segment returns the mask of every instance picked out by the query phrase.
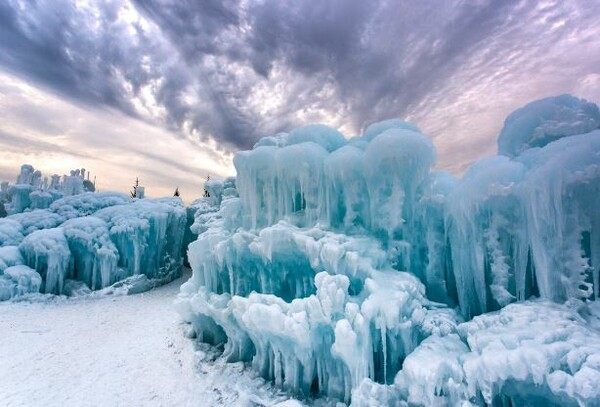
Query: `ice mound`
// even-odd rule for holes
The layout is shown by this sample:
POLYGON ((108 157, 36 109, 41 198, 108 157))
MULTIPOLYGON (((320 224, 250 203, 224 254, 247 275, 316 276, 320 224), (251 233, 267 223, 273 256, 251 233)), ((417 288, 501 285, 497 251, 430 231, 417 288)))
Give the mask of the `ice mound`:
POLYGON ((59 199, 52 203, 49 208, 51 212, 55 213, 65 219, 70 219, 90 215, 104 208, 119 205, 128 204, 131 200, 128 195, 116 192, 100 192, 96 193, 88 192, 59 199))
POLYGON ((403 234, 413 235, 413 225, 407 226, 402 217, 412 217, 418 204, 417 186, 426 179, 436 156, 431 142, 412 127, 393 122, 374 137, 365 150, 344 144, 338 133, 320 126, 304 128, 273 144, 259 143, 254 150, 239 153, 234 160, 238 173, 236 184, 226 188, 217 188, 213 180, 205 186, 219 196, 221 190, 238 190, 220 198, 220 205, 212 195, 198 208, 192 229, 198 232, 198 239, 190 244, 188 257, 195 274, 183 287, 178 303, 179 311, 193 324, 201 340, 224 346, 224 354, 230 361, 251 361, 256 370, 285 388, 305 396, 324 394, 348 401, 354 389, 368 376, 383 383, 392 382, 404 359, 422 339, 433 333, 453 331, 459 318, 452 310, 438 314, 439 305, 425 299, 425 287, 413 274, 394 270, 392 266, 408 267, 410 263, 403 234))
POLYGON ((530 302, 521 304, 511 304, 497 313, 479 316, 459 327, 460 333, 465 339, 471 351, 462 358, 467 394, 471 397, 481 396, 487 404, 511 401, 513 405, 521 405, 531 400, 548 405, 600 405, 600 390, 597 385, 600 378, 600 332, 589 328, 583 318, 577 313, 562 305, 540 302, 530 302))
POLYGON ((80 218, 76 218, 66 221, 62 226, 70 250, 73 255, 73 260, 70 265, 69 275, 73 278, 84 283, 93 290, 106 287, 115 282, 119 277, 116 272, 119 255, 117 248, 110 238, 108 226, 103 220, 94 216, 88 216, 80 218))
POLYGON ((2 218, 0 221, 0 247, 7 246, 12 246, 17 245, 21 242, 24 237, 24 233, 22 224, 19 221, 8 218, 2 218))
POLYGON ((38 230, 47 229, 56 227, 66 220, 66 218, 47 209, 36 209, 28 212, 16 214, 4 219, 0 220, 0 222, 9 221, 16 221, 20 224, 24 237, 38 230))
POLYGON ((201 340, 223 347, 224 357, 231 361, 248 361, 263 376, 304 397, 323 395, 359 405, 533 404, 537 402, 598 405, 600 398, 585 380, 596 377, 597 348, 590 346, 576 364, 565 360, 575 361, 576 348, 586 347, 581 337, 598 335, 578 317, 597 296, 600 288, 600 130, 594 130, 596 106, 567 96, 531 104, 510 116, 500 138, 514 147, 512 153, 485 159, 473 165, 461 180, 447 173, 431 171, 436 155, 432 142, 414 125, 397 119, 370 125, 364 134, 347 141, 336 132, 323 126, 311 126, 261 139, 252 150, 240 152, 234 157, 237 178, 205 184, 212 196, 196 202, 191 230, 198 238, 189 245, 188 256, 194 275, 182 288, 176 306, 201 340), (523 302, 532 297, 541 297, 539 301, 523 302))
POLYGON ((53 228, 51 229, 39 230, 34 232, 27 236, 19 246, 24 258, 26 264, 36 270, 42 277, 44 283, 42 289, 45 293, 62 294, 64 281, 66 279, 71 256, 66 238, 63 229, 59 228, 53 228))
POLYGON ((467 402, 476 405, 570 405, 591 406, 600 405, 600 392, 595 384, 600 379, 600 332, 589 327, 584 319, 578 313, 566 306, 542 301, 536 301, 509 305, 498 312, 482 315, 458 326, 458 334, 451 334, 445 337, 433 336, 426 339, 405 359, 402 370, 396 376, 392 390, 402 399, 413 405, 433 406, 462 405, 467 402))
POLYGON ((45 293, 59 294, 82 293, 89 289, 97 290, 111 286, 129 277, 143 275, 147 280, 130 280, 121 291, 131 293, 170 281, 180 275, 183 261, 183 242, 186 223, 186 212, 180 200, 175 198, 132 200, 123 193, 85 193, 55 200, 48 209, 37 209, 0 219, 0 266, 5 267, 24 263, 42 276, 41 291, 45 293))
POLYGON ((11 185, 7 182, 3 182, 0 191, 0 203, 7 212, 11 214, 18 214, 29 210, 46 209, 50 207, 52 203, 61 198, 95 191, 95 181, 92 183, 89 179, 90 174, 84 169, 71 170, 70 175, 60 176, 56 174, 52 175, 50 180, 42 175, 39 170, 35 170, 33 166, 29 164, 23 164, 14 185, 11 185))
POLYGON ((170 279, 180 274, 182 263, 181 248, 186 220, 186 213, 179 199, 154 200, 147 199, 137 201, 130 205, 106 207, 93 215, 105 221, 112 241, 120 254, 118 268, 124 270, 126 276, 136 275, 142 273, 151 278, 170 279))
POLYGON ((474 164, 448 196, 446 214, 459 302, 464 315, 473 315, 497 309, 516 300, 523 300, 534 294, 556 301, 593 299, 598 298, 600 257, 600 213, 597 209, 600 186, 600 129, 590 133, 563 138, 542 148, 529 150, 513 160, 501 156, 489 158, 474 164))
POLYGON ((42 280, 40 274, 30 267, 23 265, 18 265, 14 266, 8 267, 0 273, 0 301, 6 300, 29 293, 36 293, 40 291, 42 280))
POLYGON ((55 200, 48 209, 36 209, 21 213, 19 213, 0 219, 0 246, 13 245, 19 244, 24 237, 35 231, 45 229, 54 228, 60 225, 69 219, 87 216, 93 214, 101 209, 117 205, 122 205, 131 203, 131 199, 125 194, 112 192, 106 192, 102 193, 85 193, 55 200))
POLYGON ((517 110, 509 115, 498 138, 498 154, 514 157, 519 155, 529 148, 542 147, 563 137, 587 133, 600 128, 600 112, 598 106, 583 99, 576 98, 570 95, 563 95, 555 97, 550 97, 533 102, 517 110))
POLYGON ((6 268, 17 265, 23 265, 24 261, 20 251, 18 247, 14 246, 7 246, 5 247, 0 247, 0 272, 3 272, 6 268))

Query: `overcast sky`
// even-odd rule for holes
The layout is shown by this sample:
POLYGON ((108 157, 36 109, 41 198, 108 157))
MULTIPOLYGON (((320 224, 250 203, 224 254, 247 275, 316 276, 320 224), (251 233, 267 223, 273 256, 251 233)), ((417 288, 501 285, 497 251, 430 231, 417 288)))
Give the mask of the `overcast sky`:
POLYGON ((97 176, 100 189, 128 190, 137 175, 150 195, 171 194, 177 185, 188 201, 201 194, 201 183, 208 173, 214 176, 233 175, 231 160, 233 152, 251 147, 259 137, 311 123, 325 123, 352 137, 372 122, 397 117, 411 120, 433 139, 438 151, 438 168, 460 173, 476 159, 495 153, 497 135, 507 114, 529 101, 566 92, 599 103, 600 96, 600 1, 537 1, 483 0, 477 1, 255 0, 134 0, 88 1, 70 0, 2 0, 0 4, 0 179, 13 179, 20 163, 27 162, 49 174, 83 166, 97 176))

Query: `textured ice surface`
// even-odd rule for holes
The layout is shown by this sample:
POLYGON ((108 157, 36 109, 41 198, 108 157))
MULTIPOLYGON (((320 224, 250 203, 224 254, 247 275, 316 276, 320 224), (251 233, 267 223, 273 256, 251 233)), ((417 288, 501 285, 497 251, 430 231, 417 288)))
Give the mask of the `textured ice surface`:
POLYGON ((252 150, 238 153, 233 160, 238 174, 234 184, 207 183, 215 195, 196 202, 192 231, 199 236, 189 247, 188 256, 194 275, 182 288, 176 305, 203 341, 222 346, 228 361, 248 361, 261 375, 302 396, 325 395, 358 405, 486 405, 599 405, 600 398, 592 384, 600 370, 598 347, 585 345, 599 333, 582 319, 600 289, 600 130, 594 130, 597 106, 563 96, 530 104, 509 117, 500 139, 501 155, 476 162, 460 180, 449 174, 430 171, 435 162, 435 150, 430 140, 411 124, 394 119, 369 126, 364 134, 345 141, 338 132, 323 126, 311 126, 261 139, 252 150))
POLYGON ((50 207, 50 211, 57 214, 66 219, 68 219, 90 215, 103 208, 130 203, 130 198, 125 194, 114 192, 105 192, 93 193, 90 192, 62 198, 54 202, 50 207))
POLYGON ((550 97, 533 102, 512 113, 507 117, 498 139, 498 153, 512 157, 517 156, 529 148, 542 147, 560 138, 568 136, 587 133, 600 128, 600 112, 598 106, 583 99, 578 99, 568 94, 555 97, 550 97))
POLYGON ((19 246, 26 264, 34 269, 41 275, 44 282, 42 289, 44 293, 62 294, 64 282, 67 276, 69 264, 71 260, 71 255, 65 235, 62 228, 53 228, 36 231, 27 236, 19 246))
MULTIPOLYGON (((108 287, 126 278, 143 275, 144 281, 137 277, 122 284, 125 288, 113 287, 125 293, 137 292, 171 280, 180 275, 183 259, 182 247, 186 222, 186 212, 180 200, 175 198, 161 199, 132 200, 122 193, 84 193, 55 200, 47 209, 38 209, 9 216, 0 220, 0 269, 17 264, 24 264, 36 270, 42 278, 42 284, 37 286, 43 293, 78 295, 91 289, 96 290, 108 287)), ((36 286, 31 284, 29 289, 33 290, 36 286)))
POLYGON ((0 301, 6 300, 29 293, 35 293, 39 292, 42 282, 41 276, 33 269, 24 265, 15 265, 17 266, 6 267, 0 275, 0 301))
POLYGON ((487 404, 511 401, 514 406, 534 401, 541 405, 570 405, 595 406, 600 405, 600 389, 597 385, 600 379, 600 332, 590 328, 579 314, 562 305, 540 302, 529 302, 521 304, 511 304, 497 313, 479 316, 459 327, 460 333, 471 350, 461 358, 468 397, 475 398, 481 396, 487 404))
POLYGON ((90 288, 94 290, 105 287, 115 282, 119 276, 115 272, 119 258, 119 253, 115 245, 110 238, 110 233, 106 222, 94 216, 88 216, 80 218, 76 218, 66 221, 62 226, 70 250, 73 255, 73 260, 70 265, 70 277, 85 283, 90 288))
POLYGON ((11 246, 18 245, 22 240, 24 236, 23 233, 23 226, 19 221, 8 218, 2 218, 0 221, 0 246, 11 246))

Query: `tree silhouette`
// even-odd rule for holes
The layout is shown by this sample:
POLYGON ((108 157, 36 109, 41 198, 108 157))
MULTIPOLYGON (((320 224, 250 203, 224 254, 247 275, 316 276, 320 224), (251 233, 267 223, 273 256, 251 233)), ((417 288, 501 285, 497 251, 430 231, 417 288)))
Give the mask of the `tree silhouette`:
MULTIPOLYGON (((203 197, 205 198, 209 198, 210 196, 210 194, 206 188, 204 189, 204 193, 203 197)), ((210 175, 207 175, 206 181, 209 181, 210 179, 210 175)))
POLYGON ((180 197, 180 194, 177 186, 173 196, 176 197, 180 197))
POLYGON ((136 178, 135 185, 133 187, 132 191, 130 192, 131 198, 136 198, 137 196, 137 188, 139 185, 139 180, 137 176, 136 178))

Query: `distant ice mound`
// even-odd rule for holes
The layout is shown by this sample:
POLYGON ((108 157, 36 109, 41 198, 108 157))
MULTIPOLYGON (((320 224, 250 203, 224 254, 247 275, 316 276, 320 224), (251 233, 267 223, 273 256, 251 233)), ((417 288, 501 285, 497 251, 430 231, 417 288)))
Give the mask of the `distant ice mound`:
POLYGON ((574 135, 587 133, 600 128, 600 110, 596 104, 566 94, 559 96, 542 99, 531 103, 511 113, 505 121, 504 126, 498 138, 498 153, 511 157, 517 156, 529 148, 542 147, 561 138, 574 135))
POLYGON ((103 289, 128 278, 144 276, 149 280, 142 282, 148 287, 170 281, 181 274, 186 213, 181 201, 177 198, 133 200, 125 194, 111 192, 97 193, 90 192, 66 197, 54 201, 48 209, 38 209, 13 215, 0 219, 0 301, 28 293, 68 294, 103 289))
POLYGON ((55 201, 61 198, 81 194, 85 192, 95 192, 95 182, 89 181, 90 174, 84 168, 70 171, 70 175, 60 176, 56 174, 52 175, 50 179, 46 177, 38 170, 34 170, 33 166, 29 164, 23 164, 16 178, 16 182, 13 186, 6 181, 0 183, 0 217, 4 217, 7 213, 12 214, 17 214, 27 210, 46 209, 55 201))
POLYGON ((501 155, 479 161, 470 168, 462 179, 431 169, 435 162, 434 144, 413 125, 400 120, 389 120, 369 126, 365 134, 346 140, 335 130, 316 125, 262 139, 252 150, 239 152, 234 159, 238 178, 207 184, 211 197, 197 201, 193 231, 199 235, 187 250, 194 276, 182 287, 176 306, 201 340, 223 347, 224 357, 231 361, 248 361, 264 377, 303 397, 326 396, 359 406, 390 405, 600 405, 600 393, 592 383, 600 378, 600 349, 585 338, 599 338, 598 309, 592 305, 600 294, 600 133, 596 106, 568 96, 534 102, 510 116, 501 137, 501 155))

